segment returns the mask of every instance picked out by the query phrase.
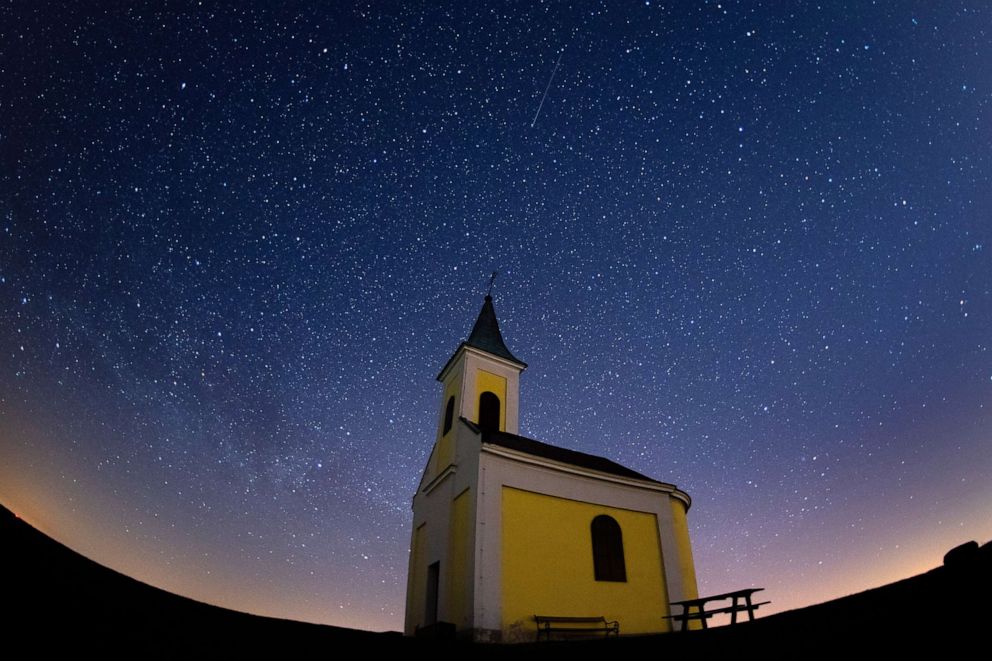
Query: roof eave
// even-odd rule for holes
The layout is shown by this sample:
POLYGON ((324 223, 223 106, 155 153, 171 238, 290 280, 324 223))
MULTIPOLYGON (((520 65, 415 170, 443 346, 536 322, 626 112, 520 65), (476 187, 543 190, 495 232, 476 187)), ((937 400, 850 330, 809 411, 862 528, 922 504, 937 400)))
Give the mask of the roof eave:
POLYGON ((504 357, 493 354, 483 349, 471 345, 467 342, 462 342, 451 356, 437 375, 436 380, 443 381, 447 373, 463 351, 472 351, 485 357, 515 368, 521 371, 527 368, 527 364, 521 361, 508 359, 504 357))

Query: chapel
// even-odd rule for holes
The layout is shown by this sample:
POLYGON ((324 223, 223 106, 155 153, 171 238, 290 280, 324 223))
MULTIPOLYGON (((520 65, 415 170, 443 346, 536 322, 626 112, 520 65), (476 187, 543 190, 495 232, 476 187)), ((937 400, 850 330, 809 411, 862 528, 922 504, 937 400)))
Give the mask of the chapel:
POLYGON ((405 621, 405 635, 443 634, 481 642, 525 642, 537 639, 536 615, 563 617, 601 616, 619 623, 619 635, 655 633, 671 630, 670 602, 698 597, 686 515, 692 500, 672 483, 658 481, 605 458, 519 436, 519 380, 527 365, 511 352, 502 338, 491 295, 487 295, 469 337, 457 347, 436 378, 442 384, 436 440, 413 500, 413 524, 409 563, 405 621))

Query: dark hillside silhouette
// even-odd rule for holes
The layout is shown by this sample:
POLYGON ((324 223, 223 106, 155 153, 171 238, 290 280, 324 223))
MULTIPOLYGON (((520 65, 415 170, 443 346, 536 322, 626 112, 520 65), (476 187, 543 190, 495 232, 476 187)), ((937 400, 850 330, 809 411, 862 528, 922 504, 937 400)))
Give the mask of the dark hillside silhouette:
POLYGON ((401 641, 399 634, 382 634, 252 615, 202 603, 147 585, 85 558, 31 527, 6 509, 0 507, 0 552, 3 562, 3 599, 8 611, 3 629, 16 636, 22 636, 38 648, 113 650, 135 654, 137 658, 147 654, 169 656, 234 651, 260 651, 276 644, 286 651, 347 644, 382 646, 401 641))
POLYGON ((511 655, 539 658, 573 656, 580 645, 581 652, 648 655, 681 653, 740 652, 745 655, 786 655, 833 650, 941 648, 948 650, 984 640, 992 618, 992 545, 965 544, 948 553, 944 565, 919 576, 818 605, 760 618, 754 622, 693 632, 627 638, 511 646, 484 646, 402 638, 398 633, 377 633, 256 616, 205 604, 146 585, 89 560, 39 532, 0 507, 0 543, 6 643, 17 640, 29 650, 89 650, 146 657, 196 656, 256 652, 346 654, 352 651, 401 651, 412 654, 439 645, 448 651, 486 657, 511 655))

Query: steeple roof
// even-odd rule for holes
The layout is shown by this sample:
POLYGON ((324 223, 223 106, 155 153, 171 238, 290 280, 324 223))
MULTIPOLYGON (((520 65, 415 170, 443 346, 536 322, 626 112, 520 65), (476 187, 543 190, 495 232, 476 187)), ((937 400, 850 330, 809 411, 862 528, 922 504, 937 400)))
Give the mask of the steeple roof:
POLYGON ((515 357, 506 346, 501 334, 493 305, 491 296, 487 295, 477 319, 467 340, 461 343, 442 369, 438 376, 438 381, 464 346, 469 346, 481 350, 519 365, 522 369, 527 367, 527 364, 515 357))
POLYGON ((491 297, 487 295, 478 317, 468 338, 464 344, 512 361, 526 367, 525 363, 516 358, 510 351, 502 338, 491 297))

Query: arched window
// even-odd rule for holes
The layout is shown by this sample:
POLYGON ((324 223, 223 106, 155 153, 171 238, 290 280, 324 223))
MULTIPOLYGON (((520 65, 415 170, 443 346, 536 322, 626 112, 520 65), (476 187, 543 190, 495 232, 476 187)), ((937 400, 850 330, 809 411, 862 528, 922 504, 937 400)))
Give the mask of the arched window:
POLYGON ((591 529, 595 580, 602 581, 626 582, 626 575, 621 528, 615 519, 606 515, 598 515, 592 520, 591 529))
POLYGON ((479 405, 479 427, 485 430, 489 430, 498 431, 500 426, 500 401, 497 395, 491 392, 487 391, 480 394, 479 405))
POLYGON ((455 402, 454 396, 451 396, 448 401, 446 406, 443 425, 442 436, 448 433, 452 427, 453 421, 455 402))

